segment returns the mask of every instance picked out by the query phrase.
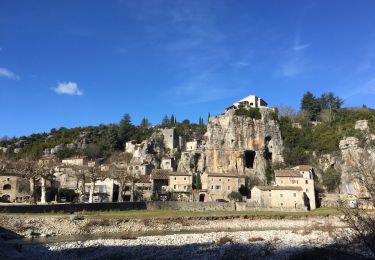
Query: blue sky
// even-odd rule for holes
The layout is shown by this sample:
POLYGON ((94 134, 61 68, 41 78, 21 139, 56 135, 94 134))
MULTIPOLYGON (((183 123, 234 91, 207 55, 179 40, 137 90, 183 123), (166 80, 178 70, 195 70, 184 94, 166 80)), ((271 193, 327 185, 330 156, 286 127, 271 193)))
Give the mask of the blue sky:
POLYGON ((160 122, 165 114, 174 114, 178 120, 189 119, 196 122, 199 117, 221 113, 226 106, 243 97, 253 93, 262 97, 272 106, 283 104, 298 108, 301 97, 308 89, 317 95, 328 90, 344 98, 346 106, 360 106, 364 104, 374 108, 375 94, 375 1, 243 1, 199 0, 170 1, 148 0, 120 1, 86 1, 2 0, 0 6, 0 135, 17 136, 46 131, 52 128, 94 125, 118 122, 124 113, 129 113, 134 123, 138 124, 142 117, 147 117, 153 124, 160 122))

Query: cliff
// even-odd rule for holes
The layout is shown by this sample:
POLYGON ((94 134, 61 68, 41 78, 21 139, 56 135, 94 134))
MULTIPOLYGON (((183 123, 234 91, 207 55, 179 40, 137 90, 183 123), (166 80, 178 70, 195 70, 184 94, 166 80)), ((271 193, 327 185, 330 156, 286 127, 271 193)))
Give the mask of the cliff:
POLYGON ((272 108, 259 108, 261 115, 261 119, 257 120, 249 117, 235 115, 235 110, 229 110, 223 114, 210 118, 204 140, 201 146, 194 150, 183 153, 177 170, 186 171, 225 173, 229 172, 241 175, 245 174, 247 175, 254 174, 261 179, 265 179, 265 174, 266 160, 268 159, 274 163, 284 161, 281 154, 283 145, 280 131, 278 123, 270 117, 273 112, 272 108))

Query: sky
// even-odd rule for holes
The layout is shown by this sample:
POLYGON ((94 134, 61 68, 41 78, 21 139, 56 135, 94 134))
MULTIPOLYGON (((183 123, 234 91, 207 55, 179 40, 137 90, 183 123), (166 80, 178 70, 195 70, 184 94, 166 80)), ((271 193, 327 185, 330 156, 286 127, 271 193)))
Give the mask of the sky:
POLYGON ((331 91, 343 98, 347 107, 367 105, 374 108, 375 97, 375 1, 369 0, 294 1, 188 0, 136 0, 132 1, 56 0, 1 0, 0 8, 0 136, 19 136, 42 132, 49 132, 51 128, 84 126, 113 123, 118 123, 125 113, 129 113, 135 125, 145 116, 154 124, 160 123, 164 115, 174 114, 179 122, 186 118, 196 123, 201 115, 206 120, 208 113, 215 115, 223 112, 225 108, 243 97, 254 94, 266 100, 270 106, 289 105, 299 110, 301 97, 307 90, 318 96, 324 92, 331 91))

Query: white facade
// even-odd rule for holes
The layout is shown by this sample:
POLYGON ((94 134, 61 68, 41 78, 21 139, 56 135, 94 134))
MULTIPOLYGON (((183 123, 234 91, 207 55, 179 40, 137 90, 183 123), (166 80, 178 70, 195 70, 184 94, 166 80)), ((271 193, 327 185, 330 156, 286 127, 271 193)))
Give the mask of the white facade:
POLYGON ((233 108, 236 109, 240 106, 258 108, 263 107, 267 107, 268 105, 264 100, 254 95, 250 95, 234 103, 232 103, 234 104, 230 107, 226 109, 228 110, 233 108))

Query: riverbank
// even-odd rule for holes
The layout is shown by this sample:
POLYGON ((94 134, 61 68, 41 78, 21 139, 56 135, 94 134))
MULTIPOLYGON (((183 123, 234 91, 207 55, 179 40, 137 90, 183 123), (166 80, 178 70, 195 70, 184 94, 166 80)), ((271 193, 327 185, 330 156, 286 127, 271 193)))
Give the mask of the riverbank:
POLYGON ((37 237, 36 239, 19 239, 2 241, 9 248, 3 251, 2 257, 15 257, 31 259, 38 259, 41 255, 45 259, 117 259, 121 258, 152 259, 230 259, 266 258, 271 259, 287 259, 292 256, 308 253, 314 254, 319 250, 324 250, 325 254, 342 254, 340 259, 355 259, 361 255, 370 255, 362 247, 354 244, 345 245, 346 241, 342 239, 342 234, 349 232, 337 213, 328 214, 316 211, 314 215, 295 213, 286 216, 283 212, 232 213, 226 214, 219 212, 197 212, 151 211, 144 215, 136 215, 132 212, 116 212, 82 213, 76 221, 63 214, 31 214, 27 215, 7 214, 0 215, 0 226, 16 236, 37 237), (342 246, 347 250, 342 253, 342 246), (337 251, 339 246, 341 251, 337 251))

